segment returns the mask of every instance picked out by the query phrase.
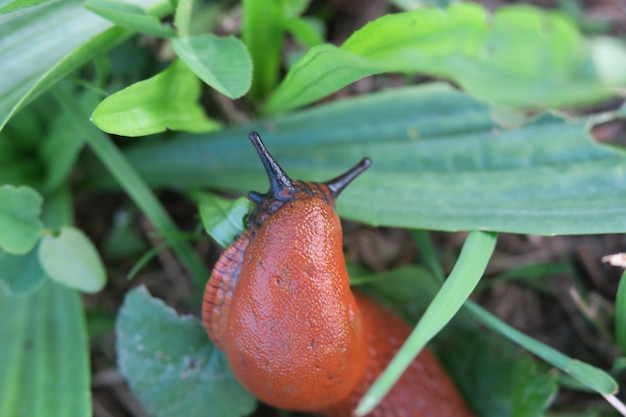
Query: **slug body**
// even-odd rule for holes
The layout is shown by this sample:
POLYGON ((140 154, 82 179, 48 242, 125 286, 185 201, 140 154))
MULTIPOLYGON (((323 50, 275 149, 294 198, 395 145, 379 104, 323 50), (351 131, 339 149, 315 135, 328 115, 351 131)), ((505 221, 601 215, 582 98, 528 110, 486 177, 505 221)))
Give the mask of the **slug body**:
MULTIPOLYGON (((390 312, 365 296, 350 289, 343 253, 341 224, 334 210, 335 199, 347 185, 371 164, 366 157, 348 172, 326 183, 295 181, 289 178, 266 150, 257 133, 249 136, 260 156, 270 179, 270 191, 265 196, 252 191, 249 196, 257 206, 247 218, 248 229, 220 257, 206 286, 203 307, 203 321, 210 337, 218 347, 224 350, 234 374, 247 389, 264 402, 280 408, 311 412, 331 417, 350 417, 360 398, 390 361, 410 332, 409 326, 390 312)), ((384 400, 370 415, 380 417, 471 417, 455 387, 429 351, 423 351, 384 400)))

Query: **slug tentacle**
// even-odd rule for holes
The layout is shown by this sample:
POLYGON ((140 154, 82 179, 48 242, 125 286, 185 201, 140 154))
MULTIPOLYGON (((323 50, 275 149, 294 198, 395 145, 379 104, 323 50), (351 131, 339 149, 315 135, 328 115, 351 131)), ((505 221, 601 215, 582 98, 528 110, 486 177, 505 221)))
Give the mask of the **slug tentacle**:
POLYGON ((323 183, 292 180, 268 151, 257 132, 250 132, 249 138, 256 150, 264 166, 270 185, 269 193, 264 194, 254 191, 249 192, 248 198, 257 205, 246 220, 246 225, 250 228, 253 235, 262 225, 269 216, 275 213, 286 203, 309 198, 318 198, 333 207, 337 197, 345 187, 370 166, 372 161, 368 158, 364 158, 355 166, 340 176, 323 183))
MULTIPOLYGON (((249 139, 256 149, 266 171, 270 182, 270 192, 275 199, 282 201, 288 201, 293 200, 293 195, 295 191, 295 186, 293 181, 288 177, 284 171, 271 155, 265 146, 257 132, 250 132, 249 139)), ((253 201, 257 202, 260 194, 252 192, 248 195, 253 201)))
POLYGON ((355 166, 345 173, 335 178, 324 183, 329 189, 334 199, 336 199, 340 193, 344 190, 347 185, 351 183, 351 182, 371 165, 371 161, 369 158, 365 157, 355 166))

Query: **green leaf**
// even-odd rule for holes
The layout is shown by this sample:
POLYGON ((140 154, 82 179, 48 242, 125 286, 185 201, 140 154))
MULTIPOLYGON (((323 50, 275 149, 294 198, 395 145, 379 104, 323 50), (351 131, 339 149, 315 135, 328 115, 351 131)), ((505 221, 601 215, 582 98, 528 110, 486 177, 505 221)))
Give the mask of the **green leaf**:
POLYGON ((526 286, 533 289, 542 294, 554 294, 553 290, 549 282, 549 278, 558 275, 565 275, 573 273, 571 265, 565 263, 557 263, 547 262, 545 263, 535 263, 527 265, 515 266, 509 268, 501 273, 491 276, 489 280, 480 283, 477 290, 482 292, 489 288, 504 283, 502 282, 517 281, 522 282, 526 286))
MULTIPOLYGON (((175 234, 179 231, 177 227, 151 190, 124 157, 121 152, 114 144, 110 137, 99 130, 87 120, 87 110, 82 107, 66 89, 61 86, 55 90, 55 98, 64 112, 70 116, 71 122, 77 131, 87 139, 94 152, 132 199, 146 215, 162 235, 175 234)), ((208 274, 198 255, 187 242, 173 240, 168 242, 181 261, 199 286, 203 285, 206 281, 208 274)))
POLYGON ((244 230, 243 218, 251 211, 253 205, 247 198, 240 198, 234 201, 223 199, 213 194, 205 193, 195 193, 194 197, 198 203, 198 208, 203 225, 208 234, 221 246, 225 248, 231 245, 241 234, 244 230))
POLYGON ((47 277, 40 264, 37 253, 37 246, 27 253, 22 255, 14 255, 0 250, 0 287, 3 287, 6 294, 12 296, 22 296, 30 294, 36 290, 43 284, 47 277))
POLYGON ((501 107, 512 108, 533 109, 586 104, 605 99, 626 84, 626 48, 617 41, 602 41, 586 43, 572 22, 559 14, 525 6, 501 7, 490 18, 483 6, 461 2, 450 6, 445 12, 438 9, 423 9, 384 16, 371 22, 355 33, 339 48, 327 44, 312 48, 290 70, 284 80, 263 108, 264 113, 278 113, 313 102, 365 76, 388 72, 418 73, 447 78, 457 83, 471 94, 501 107))
MULTIPOLYGON (((64 77, 93 57, 107 50, 130 35, 130 31, 115 27, 111 23, 88 11, 83 6, 82 1, 70 0, 66 1, 51 1, 14 13, 0 16, 0 95, 0 130, 14 114, 60 79, 64 77)), ((170 11, 170 3, 166 0, 138 0, 133 3, 141 5, 156 15, 162 15, 170 11)))
POLYGON ((267 96, 274 88, 278 80, 284 39, 283 16, 283 8, 280 1, 273 0, 262 2, 254 0, 242 0, 242 39, 250 53, 254 67, 253 74, 253 83, 250 95, 252 99, 258 100, 267 96))
POLYGON ((285 29, 295 36, 302 43, 310 47, 322 44, 324 41, 316 27, 314 21, 308 19, 297 17, 285 19, 284 23, 285 29))
POLYGON ((467 301, 465 307, 485 326, 501 334, 540 358, 565 372, 586 386, 606 396, 611 395, 617 392, 619 387, 616 381, 606 372, 600 369, 575 359, 570 358, 559 351, 547 345, 520 332, 502 321, 471 301, 467 301))
POLYGON ((52 416, 81 417, 92 415, 91 396, 89 385, 89 359, 85 325, 80 296, 76 291, 47 280, 40 289, 28 296, 12 298, 0 293, 0 333, 3 339, 0 348, 0 390, 0 416, 48 417, 52 416))
POLYGON ((9 13, 17 11, 26 8, 34 6, 46 2, 54 1, 52 0, 4 0, 0 2, 0 14, 9 13))
POLYGON ((202 324, 193 317, 180 317, 161 301, 151 297, 143 286, 128 293, 119 313, 116 326, 118 366, 128 380, 133 391, 139 398, 149 414, 156 417, 165 417, 186 415, 220 417, 233 417, 247 415, 254 409, 256 400, 239 385, 229 369, 225 355, 211 343, 202 324))
MULTIPOLYGON (((365 292, 382 304, 402 317, 409 323, 413 325, 417 323, 419 319, 440 290, 441 286, 433 276, 423 267, 410 266, 398 268, 381 274, 366 276, 355 279, 351 276, 350 281, 351 285, 356 285, 358 289, 365 292)), ((455 339, 459 333, 476 330, 475 321, 461 311, 455 315, 453 319, 440 333, 455 339)))
POLYGON ((482 276, 495 247, 496 235, 477 231, 471 231, 467 238, 457 261, 449 276, 410 335, 382 374, 380 374, 361 399, 354 414, 362 417, 372 411, 398 380, 417 355, 436 334, 447 324, 466 301, 482 276))
POLYGON ((249 90, 252 78, 252 63, 245 45, 238 39, 232 36, 226 37, 219 37, 209 34, 185 38, 177 38, 173 40, 173 47, 180 58, 206 83, 211 87, 230 98, 234 99, 242 96, 249 90))
MULTIPOLYGON (((257 155, 246 139, 251 130, 259 131, 273 155, 292 178, 325 181, 338 175, 364 156, 372 158, 372 167, 346 189, 336 203, 340 216, 375 225, 451 231, 475 229, 546 235, 626 232, 626 156, 621 149, 596 144, 588 135, 589 120, 569 121, 555 115, 545 114, 516 129, 503 129, 492 120, 487 106, 442 84, 396 89, 345 100, 284 116, 280 116, 226 129, 203 137, 181 135, 164 142, 142 143, 125 153, 140 174, 155 187, 210 187, 242 193, 267 189, 267 181, 257 155)), ((84 164, 92 182, 110 186, 111 180, 92 162, 84 164)))
POLYGON ((101 102, 95 109, 92 115, 92 122, 105 132, 131 137, 147 135, 162 132, 168 129, 195 132, 205 132, 219 129, 222 124, 206 117, 203 109, 197 101, 201 93, 201 87, 200 82, 193 72, 182 61, 177 60, 162 72, 146 80, 138 82, 110 96, 101 102))
POLYGON ((283 10, 283 15, 288 18, 298 17, 304 13, 309 6, 310 0, 281 0, 277 3, 280 3, 283 10))
POLYGON ((193 0, 178 0, 176 6, 175 14, 174 19, 174 23, 179 32, 179 37, 189 37, 190 33, 191 19, 193 11, 193 0))
POLYGON ((132 4, 113 0, 88 0, 85 4, 86 8, 121 27, 134 31, 167 38, 176 36, 176 32, 170 27, 163 25, 157 17, 147 14, 142 8, 132 4))
MULTIPOLYGON (((114 144, 110 137, 104 134, 88 121, 87 109, 79 105, 69 91, 62 86, 54 90, 56 100, 64 112, 68 114, 76 134, 86 137, 95 154, 124 189, 129 196, 140 208, 163 236, 174 235, 178 233, 178 229, 176 225, 154 194, 114 144)), ((192 276, 198 285, 202 285, 206 282, 206 278, 209 274, 199 257, 188 242, 180 240, 176 241, 172 240, 168 242, 187 270, 192 276)))
MULTIPOLYGON (((44 179, 43 189, 48 191, 53 190, 64 183, 74 167, 79 153, 82 149, 86 139, 75 131, 66 114, 60 113, 51 123, 50 130, 40 145, 39 150, 42 159, 45 164, 46 168, 44 179)), ((80 103, 87 106, 89 101, 83 98, 80 103)))
POLYGON ((46 235, 42 238, 39 249, 39 259, 46 273, 51 278, 65 285, 87 292, 98 292, 104 285, 106 281, 106 273, 102 262, 94 245, 84 233, 78 229, 67 226, 62 227, 58 236, 46 235))
POLYGON ((17 187, 6 185, 0 187, 0 247, 9 253, 18 254, 22 254, 26 253, 32 249, 41 235, 43 226, 40 220, 43 200, 41 196, 33 189, 26 187, 17 187))
POLYGON ((557 374, 539 368, 538 364, 522 351, 511 343, 500 337, 486 337, 483 333, 462 337, 463 342, 442 349, 438 352, 442 363, 449 372, 472 410, 480 417, 535 417, 543 415, 557 391, 557 374))
MULTIPOLYGON (((0 183, 32 186, 39 189, 46 194, 60 186, 67 178, 83 145, 84 138, 74 132, 65 114, 59 112, 49 96, 43 96, 32 103, 13 117, 0 133, 0 183)), ((86 104, 95 94, 83 94, 80 98, 81 104, 86 104)))

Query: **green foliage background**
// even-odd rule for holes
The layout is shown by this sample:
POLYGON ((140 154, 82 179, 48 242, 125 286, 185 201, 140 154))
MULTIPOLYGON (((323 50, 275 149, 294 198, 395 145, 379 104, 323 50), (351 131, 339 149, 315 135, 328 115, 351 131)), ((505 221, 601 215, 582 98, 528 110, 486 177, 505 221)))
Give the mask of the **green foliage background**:
MULTIPOLYGON (((609 372, 576 360, 516 330, 467 299, 475 291, 494 250, 498 232, 549 235, 626 233, 626 162, 623 148, 597 144, 588 131, 599 123, 624 118, 624 107, 570 118, 554 110, 601 104, 626 90, 626 49, 622 40, 609 35, 585 36, 580 29, 586 23, 563 13, 524 6, 502 7, 491 14, 481 6, 470 2, 419 2, 419 8, 405 11, 415 2, 395 1, 396 11, 366 24, 339 46, 326 42, 321 18, 309 14, 307 0, 242 1, 241 31, 224 37, 213 33, 229 6, 183 0, 83 1, 21 0, 0 2, 0 214, 0 335, 0 363, 10 364, 0 370, 0 416, 90 415, 88 335, 79 291, 97 292, 105 286, 107 269, 87 235, 73 226, 73 200, 83 187, 124 191, 170 246, 200 289, 209 273, 152 190, 176 187, 197 204, 205 230, 224 247, 241 232, 249 203, 226 201, 197 187, 241 193, 266 187, 261 166, 245 138, 250 129, 259 131, 281 165, 295 178, 327 180, 367 154, 374 162, 372 168, 347 189, 337 204, 340 215, 368 224, 409 228, 424 254, 421 265, 379 275, 355 271, 351 280, 410 320, 422 317, 402 350, 364 398, 358 411, 363 414, 374 407, 420 349, 445 327, 459 329, 465 343, 458 351, 441 353, 468 398, 493 397, 473 407, 480 416, 543 416, 558 388, 557 369, 584 389, 600 393, 615 404, 618 385, 609 372), (140 59, 125 76, 110 51, 136 33, 156 37, 170 64, 160 72, 140 70, 140 59), (424 230, 471 231, 452 272, 445 281, 436 251, 424 230), (230 124, 206 103, 207 90, 227 101, 242 98, 251 121, 230 124), (383 84, 382 90, 343 100, 320 101, 355 81, 374 74, 383 84), (120 149, 106 133, 123 136, 156 135, 120 149), (407 85, 401 88, 383 88, 386 73, 404 73, 407 85), (299 53, 283 61, 285 40, 296 43, 299 53), (414 75, 436 77, 441 81, 416 84, 414 75), (482 341, 478 324, 491 330, 494 336, 482 341), (543 359, 536 362, 519 347, 543 359), (498 385, 501 380, 511 381, 507 390, 498 385)), ((207 340, 197 319, 178 316, 143 289, 130 291, 117 319, 119 367, 151 415, 247 416, 256 402, 234 379, 221 353, 207 340)), ((623 278, 616 298, 615 343, 626 353, 626 288, 623 278)), ((154 67, 163 65, 143 50, 154 67)))

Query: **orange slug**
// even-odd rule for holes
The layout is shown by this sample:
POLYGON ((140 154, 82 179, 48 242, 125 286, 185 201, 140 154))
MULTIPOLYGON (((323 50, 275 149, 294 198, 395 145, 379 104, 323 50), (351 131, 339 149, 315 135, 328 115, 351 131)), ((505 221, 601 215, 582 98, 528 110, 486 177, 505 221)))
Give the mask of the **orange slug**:
MULTIPOLYGON (((275 407, 333 417, 350 417, 361 397, 393 357, 410 332, 410 327, 394 314, 359 292, 351 290, 343 253, 341 223, 334 209, 335 199, 349 183, 370 166, 370 160, 365 158, 343 175, 324 183, 291 180, 271 156, 255 131, 248 135, 261 159, 269 178, 270 190, 266 195, 255 192, 248 194, 257 207, 247 217, 247 229, 234 244, 225 250, 217 262, 205 289, 202 312, 204 324, 212 341, 225 352, 233 372, 242 385, 262 401, 275 407)), ((452 382, 431 353, 425 349, 414 361, 391 391, 369 416, 378 417, 472 417, 452 382)))

